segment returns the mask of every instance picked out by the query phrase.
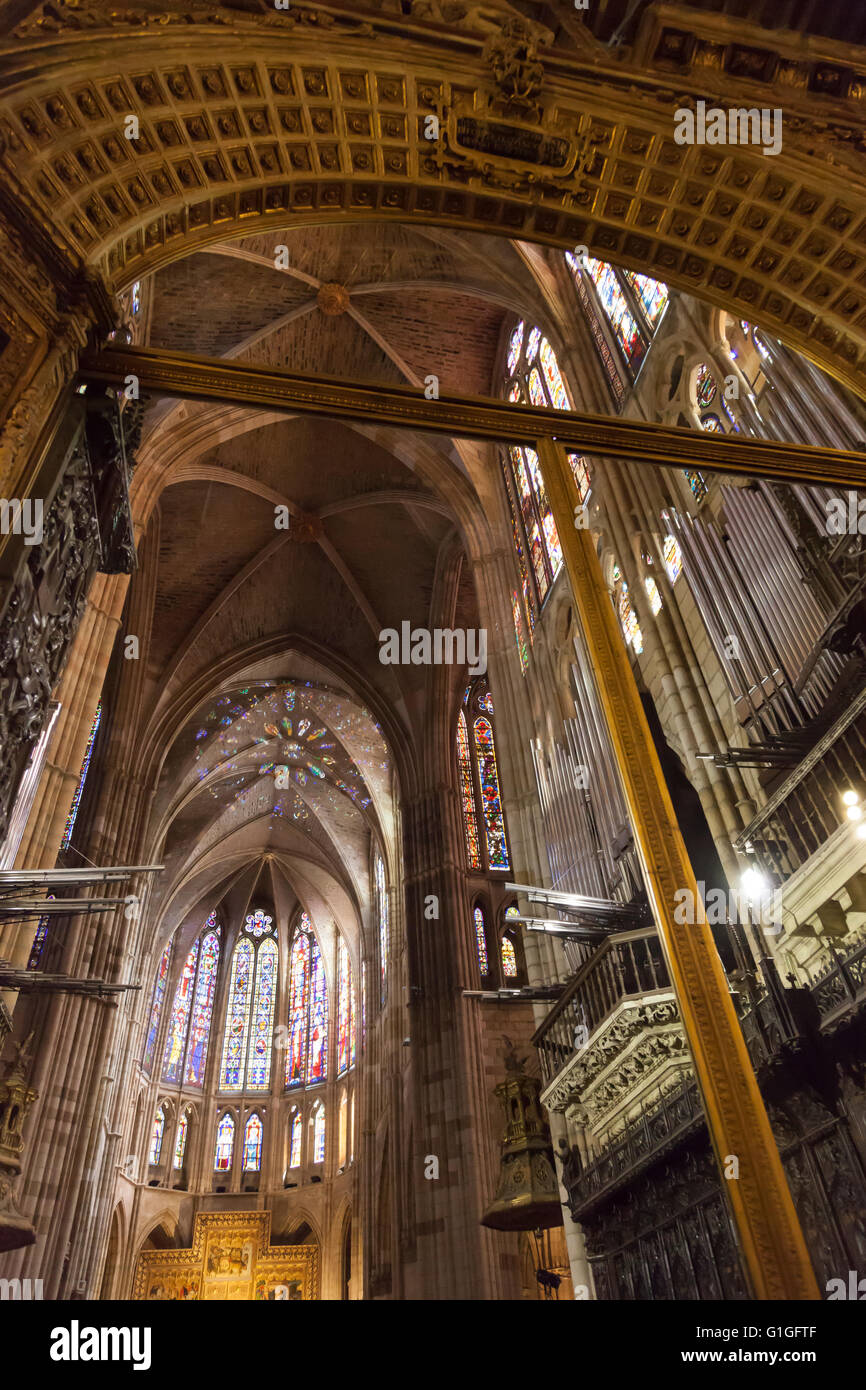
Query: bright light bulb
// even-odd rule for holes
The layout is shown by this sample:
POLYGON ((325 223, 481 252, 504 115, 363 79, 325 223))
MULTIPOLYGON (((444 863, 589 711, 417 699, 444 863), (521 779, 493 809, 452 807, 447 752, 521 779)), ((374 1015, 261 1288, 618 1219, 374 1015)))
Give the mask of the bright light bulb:
POLYGON ((748 867, 741 876, 741 887, 744 894, 747 899, 759 898, 767 891, 768 885, 764 877, 756 867, 748 867))
POLYGON ((856 805, 859 801, 859 794, 852 790, 848 790, 843 794, 842 799, 843 803, 847 806, 851 806, 856 805))
POLYGON ((856 821, 860 820, 863 815, 863 810, 859 805, 853 804, 849 804, 846 813, 849 820, 856 821))

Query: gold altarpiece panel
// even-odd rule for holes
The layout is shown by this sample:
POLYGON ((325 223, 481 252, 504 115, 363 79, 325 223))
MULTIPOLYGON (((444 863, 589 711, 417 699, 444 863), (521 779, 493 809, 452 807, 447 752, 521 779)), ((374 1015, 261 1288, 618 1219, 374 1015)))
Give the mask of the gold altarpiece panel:
POLYGON ((154 1250, 142 1252, 137 1261, 133 1293, 134 1300, 223 1301, 307 1301, 319 1299, 319 1270, 317 1245, 270 1246, 270 1212, 204 1213, 196 1214, 191 1248, 170 1251, 154 1250))

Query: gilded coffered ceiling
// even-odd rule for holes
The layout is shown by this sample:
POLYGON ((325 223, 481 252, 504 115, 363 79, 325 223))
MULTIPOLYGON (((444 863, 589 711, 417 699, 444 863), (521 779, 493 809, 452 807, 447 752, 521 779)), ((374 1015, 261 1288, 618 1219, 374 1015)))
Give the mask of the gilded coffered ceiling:
POLYGON ((23 22, 3 46, 1 130, 7 179, 27 217, 49 233, 70 266, 92 266, 112 291, 207 244, 283 226, 378 219, 459 226, 558 245, 580 245, 758 320, 853 384, 863 384, 866 343, 866 166, 860 110, 866 72, 866 53, 826 40, 779 35, 682 7, 650 6, 631 50, 610 52, 579 27, 556 35, 505 4, 463 5, 464 17, 446 25, 436 7, 294 5, 286 12, 198 5, 104 8, 89 1, 75 6, 45 6, 23 22), (674 112, 699 100, 783 108, 785 141, 776 158, 747 146, 676 145, 674 112), (138 118, 138 139, 123 138, 129 116, 138 118))

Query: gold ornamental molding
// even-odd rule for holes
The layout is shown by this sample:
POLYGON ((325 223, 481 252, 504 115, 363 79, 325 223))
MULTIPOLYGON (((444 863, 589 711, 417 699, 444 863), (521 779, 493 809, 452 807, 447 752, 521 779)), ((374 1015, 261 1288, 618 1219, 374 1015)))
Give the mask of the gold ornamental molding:
POLYGON ((775 33, 672 6, 648 11, 631 55, 612 56, 588 35, 572 48, 522 39, 505 3, 471 6, 465 24, 419 23, 373 4, 265 6, 243 13, 203 0, 113 8, 96 0, 79 0, 74 7, 46 4, 0 45, 0 175, 33 226, 68 258, 98 272, 111 292, 206 244, 263 231, 367 219, 454 226, 565 247, 578 245, 757 322, 866 395, 866 148, 861 109, 866 83, 866 52, 775 33), (674 112, 699 100, 783 109, 784 148, 773 158, 750 146, 677 145, 674 112), (139 121, 138 139, 123 138, 128 116, 139 121), (426 138, 430 116, 440 120, 439 140, 426 138), (501 9, 503 26, 478 18, 501 9))
POLYGON ((122 388, 130 376, 137 378, 139 391, 201 401, 216 401, 291 414, 310 414, 446 434, 453 437, 534 445, 539 437, 554 438, 571 449, 597 456, 610 456, 656 466, 670 466, 816 484, 866 488, 866 452, 852 452, 729 435, 708 434, 654 423, 493 401, 487 398, 447 395, 430 401, 416 388, 306 375, 217 358, 142 347, 96 351, 83 356, 80 369, 81 380, 122 388))
POLYGON ((710 927, 677 923, 674 914, 677 890, 690 889, 697 902, 697 887, 590 530, 572 525, 570 468, 562 448, 542 437, 537 443, 544 478, 623 788, 649 898, 669 968, 703 1100, 708 1129, 754 1295, 758 1299, 819 1299, 817 1284, 776 1145, 710 927), (737 1176, 729 1180, 724 1174, 733 1170, 730 1158, 737 1158, 737 1176))

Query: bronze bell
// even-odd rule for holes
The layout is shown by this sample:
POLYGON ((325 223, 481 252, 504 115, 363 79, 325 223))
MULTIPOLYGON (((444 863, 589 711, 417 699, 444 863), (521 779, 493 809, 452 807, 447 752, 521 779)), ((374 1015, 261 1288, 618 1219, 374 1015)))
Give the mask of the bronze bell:
POLYGON ((518 1059, 510 1045, 505 1059, 506 1079, 495 1088, 495 1094, 505 1109, 506 1125, 501 1147, 499 1184, 493 1200, 481 1219, 481 1224, 497 1230, 517 1231, 545 1229, 562 1223, 561 1199, 552 1157, 549 1129, 539 1102, 541 1081, 524 1073, 525 1059, 518 1059))

